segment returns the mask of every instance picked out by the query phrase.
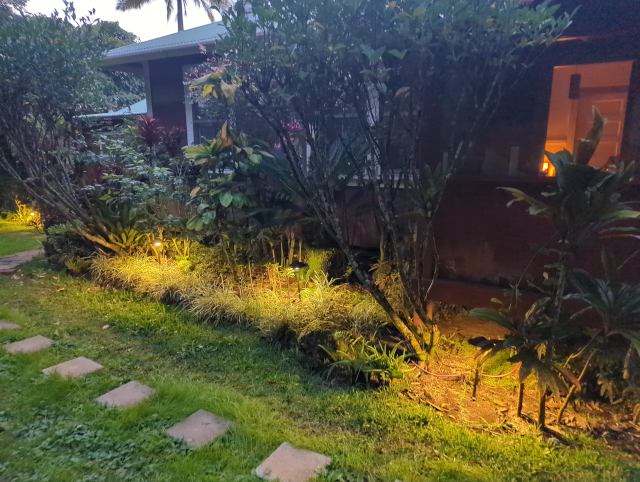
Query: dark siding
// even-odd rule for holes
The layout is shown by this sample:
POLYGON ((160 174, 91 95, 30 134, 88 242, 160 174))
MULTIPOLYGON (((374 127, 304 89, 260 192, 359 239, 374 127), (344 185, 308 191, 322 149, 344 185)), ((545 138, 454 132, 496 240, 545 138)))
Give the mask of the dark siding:
POLYGON ((149 67, 153 113, 155 118, 159 119, 165 127, 181 127, 186 129, 186 121, 183 78, 182 69, 184 65, 199 64, 205 59, 201 56, 192 56, 153 60, 149 62, 149 67))

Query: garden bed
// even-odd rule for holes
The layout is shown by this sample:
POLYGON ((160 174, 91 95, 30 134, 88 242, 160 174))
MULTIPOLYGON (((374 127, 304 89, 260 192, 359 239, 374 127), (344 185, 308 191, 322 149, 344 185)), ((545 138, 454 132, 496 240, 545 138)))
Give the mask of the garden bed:
POLYGON ((299 351, 265 342, 258 332, 232 324, 200 325, 192 315, 128 292, 95 286, 92 282, 51 271, 47 265, 34 261, 15 278, 0 276, 0 316, 23 325, 23 331, 0 334, 2 344, 39 333, 57 342, 48 352, 17 357, 4 354, 0 359, 0 396, 3 401, 0 437, 0 465, 4 479, 95 480, 131 479, 154 480, 259 480, 251 471, 284 440, 331 456, 335 461, 324 481, 525 480, 636 480, 640 473, 637 457, 613 451, 603 442, 583 432, 569 432, 569 446, 542 440, 530 424, 517 431, 487 420, 480 431, 454 422, 431 407, 397 395, 409 390, 415 380, 393 384, 388 388, 367 392, 327 381, 321 374, 309 369, 299 351), (224 438, 201 450, 188 450, 168 442, 161 430, 201 407, 234 421, 237 427, 224 438), (158 389, 158 395, 139 407, 123 411, 101 409, 92 399, 131 378, 158 389), (43 376, 39 370, 74 356, 88 356, 107 369, 74 382, 43 376), (106 461, 98 454, 109 453, 106 461))

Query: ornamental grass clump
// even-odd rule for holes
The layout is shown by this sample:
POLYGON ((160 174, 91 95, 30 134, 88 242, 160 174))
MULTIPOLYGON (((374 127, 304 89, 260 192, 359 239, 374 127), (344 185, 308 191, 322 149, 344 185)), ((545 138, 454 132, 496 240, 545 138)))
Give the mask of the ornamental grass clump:
MULTIPOLYGON (((316 273, 311 281, 304 280, 298 293, 297 283, 290 281, 287 290, 286 271, 273 266, 215 265, 216 257, 200 255, 198 259, 209 261, 195 266, 193 270, 184 270, 177 261, 170 259, 161 261, 141 253, 130 255, 112 256, 100 255, 95 258, 91 268, 94 276, 102 282, 128 288, 154 299, 180 303, 201 319, 212 323, 227 322, 242 323, 256 328, 266 336, 273 336, 284 331, 293 331, 299 339, 313 333, 332 333, 338 331, 348 333, 354 337, 371 336, 388 322, 385 313, 369 294, 346 284, 337 284, 324 273, 316 273)), ((203 247, 197 247, 197 251, 204 251, 203 247)))

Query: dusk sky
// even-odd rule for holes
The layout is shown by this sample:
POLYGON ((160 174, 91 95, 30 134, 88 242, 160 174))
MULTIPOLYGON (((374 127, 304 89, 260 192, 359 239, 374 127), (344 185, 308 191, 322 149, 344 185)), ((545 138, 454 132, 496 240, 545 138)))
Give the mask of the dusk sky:
MULTIPOLYGON (((116 0, 75 0, 74 4, 78 14, 85 15, 89 10, 96 9, 96 17, 105 20, 118 21, 121 27, 136 34, 143 41, 163 36, 177 32, 177 23, 174 15, 167 23, 166 12, 166 3, 162 0, 155 0, 141 9, 124 12, 116 11, 116 0)), ((190 0, 187 5, 187 14, 184 20, 185 30, 209 23, 209 19, 203 9, 196 7, 190 0)), ((62 0, 29 0, 27 10, 32 13, 40 13, 48 15, 52 13, 54 9, 61 11, 64 6, 62 0)))

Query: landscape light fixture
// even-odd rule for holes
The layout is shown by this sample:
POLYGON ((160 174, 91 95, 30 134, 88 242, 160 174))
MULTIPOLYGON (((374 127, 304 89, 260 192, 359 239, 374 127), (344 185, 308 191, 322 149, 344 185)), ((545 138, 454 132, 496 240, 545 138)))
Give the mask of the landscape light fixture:
POLYGON ((36 213, 32 212, 31 211, 30 216, 35 216, 35 214, 36 213))
MULTIPOLYGON (((309 267, 308 264, 300 261, 298 261, 291 263, 292 264, 288 267, 297 273, 302 269, 305 269, 309 267)), ((298 289, 299 297, 300 302, 301 300, 301 293, 300 289, 299 276, 296 275, 298 289)))
POLYGON ((156 242, 153 244, 158 247, 162 245, 162 243, 160 242, 156 242))

